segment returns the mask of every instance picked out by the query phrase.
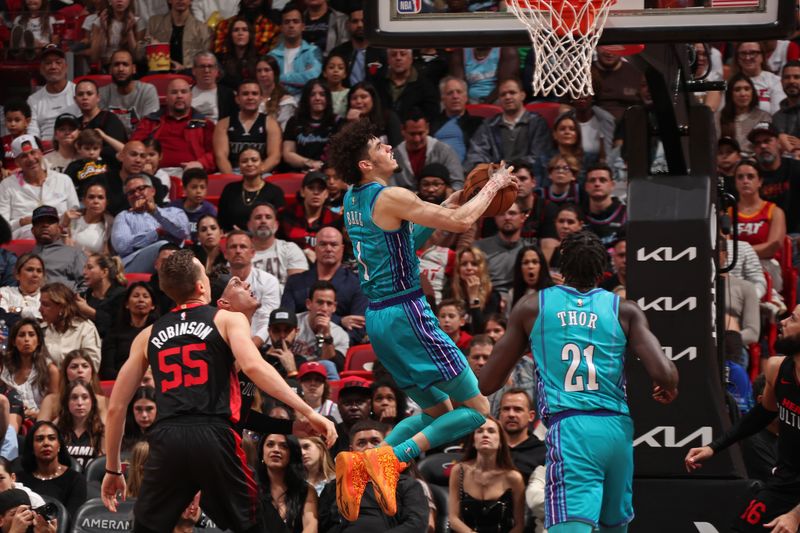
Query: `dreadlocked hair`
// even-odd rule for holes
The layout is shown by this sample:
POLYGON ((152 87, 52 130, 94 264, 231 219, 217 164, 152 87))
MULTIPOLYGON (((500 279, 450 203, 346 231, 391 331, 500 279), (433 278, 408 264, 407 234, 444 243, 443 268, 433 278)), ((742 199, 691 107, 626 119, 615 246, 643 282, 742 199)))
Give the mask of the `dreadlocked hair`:
POLYGON ((560 270, 568 284, 577 288, 587 288, 594 287, 599 277, 603 274, 607 261, 607 252, 598 237, 587 229, 570 234, 562 240, 560 247, 560 270))
POLYGON ((329 145, 329 163, 346 183, 356 186, 361 180, 362 176, 358 164, 367 157, 367 152, 370 141, 377 137, 374 125, 368 119, 361 119, 346 125, 336 134, 331 139, 329 145))

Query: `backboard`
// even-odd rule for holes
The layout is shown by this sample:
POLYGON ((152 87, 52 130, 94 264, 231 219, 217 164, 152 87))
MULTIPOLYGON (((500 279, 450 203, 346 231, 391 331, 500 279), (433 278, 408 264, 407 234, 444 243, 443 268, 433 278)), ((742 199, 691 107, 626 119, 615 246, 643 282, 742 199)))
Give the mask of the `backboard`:
MULTIPOLYGON (((606 44, 669 42, 704 42, 726 40, 757 40, 785 38, 794 30, 795 0, 619 0, 611 9, 601 41, 606 44)), ((509 12, 498 10, 497 6, 502 0, 372 0, 365 3, 365 21, 371 43, 381 46, 415 47, 530 45, 530 40, 524 26, 509 12)))

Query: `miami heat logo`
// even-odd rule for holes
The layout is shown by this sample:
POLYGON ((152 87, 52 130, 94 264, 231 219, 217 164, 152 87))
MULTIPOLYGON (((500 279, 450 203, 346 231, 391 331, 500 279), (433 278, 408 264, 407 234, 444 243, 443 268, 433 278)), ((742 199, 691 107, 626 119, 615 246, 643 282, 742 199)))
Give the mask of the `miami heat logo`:
POLYGON ((186 313, 184 312, 183 311, 180 315, 180 320, 183 321, 186 319, 186 313))

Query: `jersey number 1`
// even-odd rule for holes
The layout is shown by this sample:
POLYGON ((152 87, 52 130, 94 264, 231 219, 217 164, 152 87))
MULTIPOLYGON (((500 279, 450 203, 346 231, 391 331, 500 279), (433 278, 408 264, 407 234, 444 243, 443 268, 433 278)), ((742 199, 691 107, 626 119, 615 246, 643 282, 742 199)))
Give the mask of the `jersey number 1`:
POLYGON ((561 357, 562 361, 571 361, 565 377, 564 388, 566 392, 581 392, 586 390, 591 391, 598 390, 599 386, 597 382, 596 368, 593 362, 594 345, 589 345, 581 352, 580 348, 577 344, 571 343, 565 345, 562 350, 561 357), (581 356, 585 359, 588 372, 587 380, 584 380, 584 376, 576 375, 581 362, 581 356))
POLYGON ((206 350, 206 343, 200 343, 165 349, 158 352, 158 363, 160 372, 169 376, 161 381, 161 385, 162 393, 174 388, 181 386, 188 387, 205 384, 208 380, 208 365, 205 360, 192 358, 192 352, 206 350), (177 362, 167 362, 166 357, 180 355, 182 364, 177 362), (188 369, 197 370, 196 374, 184 373, 184 369, 188 369))

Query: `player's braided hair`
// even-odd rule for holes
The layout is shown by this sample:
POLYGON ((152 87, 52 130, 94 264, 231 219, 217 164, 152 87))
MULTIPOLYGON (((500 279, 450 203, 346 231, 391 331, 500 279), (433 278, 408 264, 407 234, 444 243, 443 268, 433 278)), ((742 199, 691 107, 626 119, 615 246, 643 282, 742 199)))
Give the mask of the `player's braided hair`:
POLYGON ((356 186, 361 180, 362 176, 358 165, 359 161, 366 159, 369 142, 376 137, 375 126, 367 119, 360 119, 345 126, 335 135, 331 139, 329 145, 329 163, 346 183, 356 186))
POLYGON ((566 282, 570 285, 582 289, 594 287, 598 279, 604 271, 607 263, 607 252, 598 237, 593 233, 587 230, 583 230, 568 235, 561 243, 560 248, 561 257, 559 265, 566 282))

